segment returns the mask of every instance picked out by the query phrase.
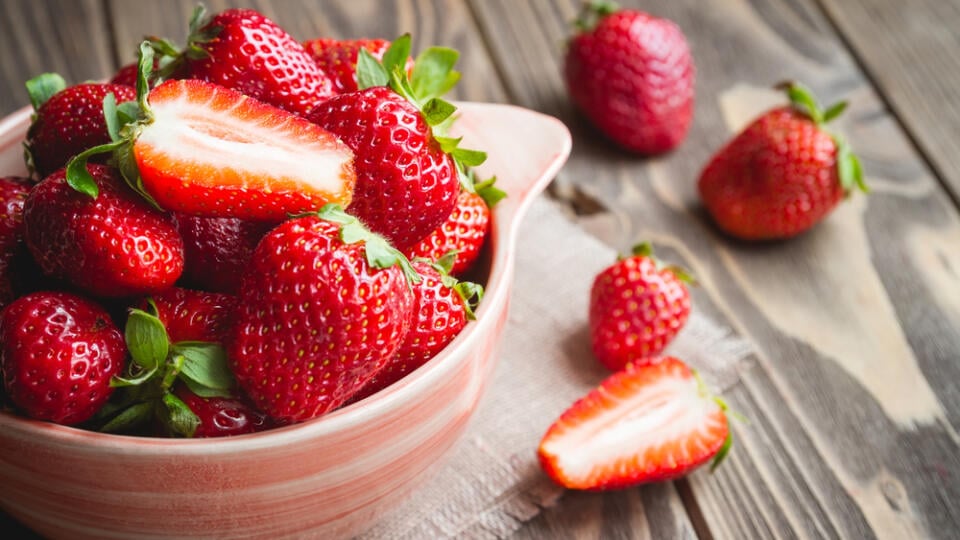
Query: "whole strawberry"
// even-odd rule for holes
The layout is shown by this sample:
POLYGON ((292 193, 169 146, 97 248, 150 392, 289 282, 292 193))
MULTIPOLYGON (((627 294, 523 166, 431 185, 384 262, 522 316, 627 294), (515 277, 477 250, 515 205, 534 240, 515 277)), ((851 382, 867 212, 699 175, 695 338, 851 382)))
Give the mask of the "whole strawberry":
POLYGON ((22 219, 23 205, 31 186, 28 179, 16 177, 1 177, 0 182, 0 309, 10 303, 16 296, 17 283, 18 279, 16 266, 20 263, 18 255, 23 247, 22 239, 23 233, 22 219))
POLYGON ((41 179, 65 165, 70 158, 87 149, 111 142, 103 112, 103 101, 108 94, 113 93, 117 104, 136 99, 136 90, 132 87, 114 84, 88 83, 67 87, 61 76, 54 74, 44 74, 28 82, 27 85, 36 114, 27 134, 25 143, 29 163, 41 179))
POLYGON ((421 281, 413 286, 413 321, 400 346, 384 368, 377 372, 352 400, 359 400, 371 395, 395 383, 433 358, 451 342, 474 316, 473 309, 482 298, 483 289, 480 285, 468 282, 459 282, 449 274, 453 259, 452 255, 434 263, 418 260, 412 263, 414 268, 421 277, 421 281))
POLYGON ((228 9, 208 19, 195 13, 187 51, 187 67, 190 77, 207 81, 229 88, 304 117, 320 103, 334 95, 331 81, 300 43, 267 17, 251 9, 228 9))
POLYGON ((30 417, 67 425, 78 424, 91 418, 108 399, 113 391, 109 380, 123 368, 126 350, 122 336, 105 311, 95 303, 75 295, 57 292, 38 292, 18 299, 4 310, 0 322, 0 366, 3 372, 4 387, 9 398, 30 417))
POLYGON ((196 415, 198 422, 192 436, 196 438, 202 438, 232 436, 261 431, 271 426, 263 412, 258 411, 241 399, 236 397, 227 398, 219 397, 201 397, 194 393, 185 385, 177 385, 175 392, 176 396, 196 415))
POLYGON ((456 147, 459 140, 441 136, 443 125, 456 109, 437 97, 448 90, 458 77, 451 67, 457 56, 454 50, 438 48, 429 49, 417 58, 411 79, 419 82, 415 90, 401 66, 408 55, 410 40, 409 35, 398 38, 384 56, 384 65, 380 64, 363 48, 358 73, 362 91, 339 95, 321 104, 308 118, 339 136, 354 151, 357 180, 349 211, 375 232, 384 236, 397 248, 403 250, 424 238, 447 218, 454 207, 460 190, 460 170, 463 166, 480 164, 485 158, 485 154, 456 147), (446 70, 430 69, 439 65, 445 66, 446 70))
MULTIPOLYGON (((224 294, 171 287, 151 297, 157 318, 163 323, 170 342, 174 343, 188 341, 224 343, 232 321, 232 317, 237 305, 236 297, 224 294)), ((141 309, 147 310, 147 305, 142 305, 141 309)))
MULTIPOLYGON (((356 72, 360 49, 366 49, 376 60, 382 60, 384 54, 390 46, 390 42, 383 39, 367 39, 341 40, 326 38, 321 38, 304 42, 304 46, 318 64, 332 80, 334 91, 338 94, 358 91, 358 85, 356 72)), ((413 61, 408 57, 405 71, 410 72, 413 66, 413 61)))
POLYGON ((95 198, 76 190, 68 184, 66 170, 61 170, 48 177, 34 187, 24 203, 24 238, 31 253, 46 274, 63 279, 96 296, 115 297, 144 295, 170 287, 179 277, 183 268, 183 253, 182 242, 169 215, 152 208, 125 185, 115 169, 103 165, 89 164, 87 170, 98 191, 95 198))
POLYGON ((846 103, 840 102, 823 111, 807 89, 795 83, 784 86, 791 100, 791 106, 775 108, 754 121, 715 155, 702 172, 698 184, 699 193, 708 211, 720 229, 732 236, 746 240, 764 240, 789 238, 808 230, 832 211, 841 200, 857 188, 867 193, 859 161, 843 139, 826 131, 825 124, 843 113, 846 103))
POLYGON ((405 251, 405 255, 411 259, 418 257, 436 261, 451 251, 456 251, 456 259, 449 273, 454 276, 460 276, 469 270, 478 258, 490 229, 491 208, 507 194, 494 186, 495 177, 476 184, 473 190, 462 190, 457 199, 456 205, 448 218, 425 238, 405 251))
POLYGON ((242 276, 259 241, 275 224, 243 220, 235 218, 210 218, 176 213, 175 218, 178 230, 184 242, 185 266, 182 281, 189 286, 204 290, 228 293, 233 293, 237 291, 242 276))
POLYGON ((633 10, 620 10, 615 3, 603 0, 586 3, 576 25, 578 32, 570 41, 564 63, 565 82, 569 93, 575 103, 601 132, 626 149, 645 154, 661 153, 677 147, 684 139, 693 116, 695 67, 686 39, 679 27, 671 21, 633 10))
POLYGON ((693 280, 682 270, 676 266, 664 267, 653 255, 652 247, 647 242, 634 247, 632 256, 622 258, 599 274, 595 279, 590 294, 589 321, 593 351, 598 360, 611 371, 622 370, 627 363, 643 361, 660 353, 685 325, 690 313, 689 293, 684 282, 693 280))
POLYGON ((279 423, 299 422, 316 417, 343 404, 383 367, 398 349, 410 324, 413 304, 409 283, 420 280, 404 257, 381 238, 368 232, 359 221, 330 204, 316 214, 289 220, 268 233, 257 247, 239 294, 239 309, 227 352, 239 385, 258 407, 279 423))

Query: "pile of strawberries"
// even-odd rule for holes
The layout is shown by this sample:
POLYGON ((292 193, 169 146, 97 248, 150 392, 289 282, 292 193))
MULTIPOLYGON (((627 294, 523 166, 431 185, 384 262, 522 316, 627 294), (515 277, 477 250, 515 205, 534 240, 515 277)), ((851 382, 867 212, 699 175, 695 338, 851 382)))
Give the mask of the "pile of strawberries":
POLYGON ((253 10, 230 9, 210 17, 199 8, 190 22, 189 42, 182 49, 157 38, 140 44, 138 64, 123 67, 110 82, 67 86, 61 77, 47 73, 27 83, 35 114, 24 145, 32 178, 0 179, 0 308, 0 356, 5 404, 32 418, 105 431, 161 436, 205 437, 240 434, 313 418, 389 386, 436 355, 464 328, 482 294, 482 286, 455 278, 472 272, 490 226, 490 206, 504 196, 490 181, 477 181, 471 168, 483 162, 485 153, 460 147, 459 140, 446 134, 456 108, 440 97, 458 82, 457 51, 434 46, 411 59, 411 39, 298 42, 270 20, 253 10))

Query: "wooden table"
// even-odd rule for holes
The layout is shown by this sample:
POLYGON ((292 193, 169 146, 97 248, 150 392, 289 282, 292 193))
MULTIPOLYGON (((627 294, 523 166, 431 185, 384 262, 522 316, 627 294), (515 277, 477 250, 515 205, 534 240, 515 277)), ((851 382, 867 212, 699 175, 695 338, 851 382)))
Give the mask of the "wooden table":
MULTIPOLYGON (((559 75, 562 47, 578 5, 576 0, 286 1, 243 1, 267 14, 299 38, 414 35, 416 51, 432 43, 460 48, 464 78, 455 96, 460 99, 514 103, 560 117, 575 133, 572 159, 549 190, 590 231, 621 251, 642 238, 654 240, 664 255, 691 268, 703 284, 693 292, 695 306, 756 344, 756 352, 725 396, 751 422, 735 425, 737 446, 716 474, 609 494, 569 494, 519 531, 520 538, 823 537, 864 538, 957 537, 960 529, 960 161, 959 3, 919 0, 906 7, 893 0, 647 0, 628 3, 678 22, 690 39, 697 66, 697 112, 691 133, 680 149, 665 157, 646 159, 617 151, 577 116, 567 100, 559 75), (766 88, 787 77, 806 81, 826 102, 849 97, 853 105, 839 124, 861 156, 873 194, 853 197, 811 233, 788 242, 747 246, 720 236, 707 220, 696 195, 695 182, 703 163, 735 130, 778 98, 766 88)), ((150 32, 182 41, 192 2, 138 2, 118 0, 3 0, 0 21, 0 114, 28 104, 22 81, 43 71, 58 71, 70 81, 103 78, 132 59, 137 38, 150 32)), ((0 516, 4 538, 19 526, 0 516)), ((208 2, 217 11, 235 2, 208 2)))

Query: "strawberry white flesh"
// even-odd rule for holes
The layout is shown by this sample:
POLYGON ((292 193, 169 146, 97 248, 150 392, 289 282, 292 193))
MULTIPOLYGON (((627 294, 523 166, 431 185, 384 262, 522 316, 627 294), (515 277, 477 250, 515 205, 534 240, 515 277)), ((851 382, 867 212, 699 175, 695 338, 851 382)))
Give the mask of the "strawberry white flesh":
POLYGON ((255 219, 283 219, 288 214, 316 209, 328 202, 349 205, 355 180, 352 151, 328 131, 292 114, 217 85, 195 80, 167 81, 151 91, 148 98, 154 120, 144 125, 134 145, 134 154, 146 191, 162 206, 168 209, 192 214, 255 219))
POLYGON ((565 412, 543 437, 538 455, 544 468, 555 481, 568 488, 592 490, 623 488, 647 482, 670 479, 684 475, 717 454, 729 435, 725 411, 716 400, 707 394, 690 369, 680 361, 671 357, 664 357, 642 366, 628 365, 626 369, 615 374, 565 412))

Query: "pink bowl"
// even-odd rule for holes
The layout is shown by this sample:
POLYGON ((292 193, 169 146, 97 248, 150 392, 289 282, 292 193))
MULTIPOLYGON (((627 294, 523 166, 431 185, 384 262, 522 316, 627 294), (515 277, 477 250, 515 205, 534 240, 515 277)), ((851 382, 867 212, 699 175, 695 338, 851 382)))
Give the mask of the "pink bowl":
MULTIPOLYGON (((312 421, 267 432, 216 440, 147 439, 89 432, 0 413, 0 507, 42 535, 67 538, 158 537, 340 537, 362 532, 426 478, 463 432, 494 368, 498 343, 506 318, 514 266, 517 226, 530 203, 560 169, 570 152, 571 138, 563 124, 551 117, 508 105, 462 103, 456 127, 468 147, 488 150, 489 158, 479 172, 484 176, 497 173, 499 186, 510 195, 495 208, 488 290, 475 320, 436 358, 397 384, 361 402, 312 421)), ((28 127, 30 111, 22 110, 0 122, 0 174, 24 174, 20 144, 28 127)))

